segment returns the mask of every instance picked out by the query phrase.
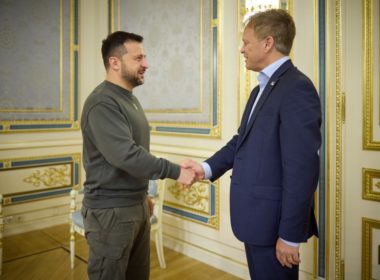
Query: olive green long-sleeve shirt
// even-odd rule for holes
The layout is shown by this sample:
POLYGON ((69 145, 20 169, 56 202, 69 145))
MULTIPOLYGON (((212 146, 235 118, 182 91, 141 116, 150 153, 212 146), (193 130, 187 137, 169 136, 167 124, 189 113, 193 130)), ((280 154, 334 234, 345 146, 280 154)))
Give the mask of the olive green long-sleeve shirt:
POLYGON ((83 162, 86 173, 86 180, 84 186, 84 196, 83 205, 89 208, 107 208, 131 206, 140 202, 145 198, 149 179, 178 178, 180 173, 180 167, 176 164, 172 163, 165 159, 155 157, 149 152, 150 136, 149 125, 139 101, 132 93, 108 81, 104 81, 88 96, 83 108, 81 126, 83 138, 83 162))

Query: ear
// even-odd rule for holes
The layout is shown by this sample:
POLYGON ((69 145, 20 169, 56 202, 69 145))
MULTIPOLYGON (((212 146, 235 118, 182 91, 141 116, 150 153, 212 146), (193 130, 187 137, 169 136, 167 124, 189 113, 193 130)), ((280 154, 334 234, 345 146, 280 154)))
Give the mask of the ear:
POLYGON ((111 69, 117 71, 121 68, 121 61, 116 57, 109 57, 109 64, 111 69))
POLYGON ((265 40, 265 51, 268 52, 272 50, 272 48, 276 47, 274 45, 274 40, 272 36, 268 36, 265 40))

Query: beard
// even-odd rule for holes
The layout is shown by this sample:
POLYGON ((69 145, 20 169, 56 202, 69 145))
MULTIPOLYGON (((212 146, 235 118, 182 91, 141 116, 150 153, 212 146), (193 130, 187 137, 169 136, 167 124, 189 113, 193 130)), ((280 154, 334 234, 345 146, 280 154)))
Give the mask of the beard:
POLYGON ((136 74, 135 74, 128 70, 127 66, 123 63, 122 65, 121 72, 122 79, 134 87, 141 85, 144 83, 144 76, 143 76, 145 71, 140 71, 136 74))

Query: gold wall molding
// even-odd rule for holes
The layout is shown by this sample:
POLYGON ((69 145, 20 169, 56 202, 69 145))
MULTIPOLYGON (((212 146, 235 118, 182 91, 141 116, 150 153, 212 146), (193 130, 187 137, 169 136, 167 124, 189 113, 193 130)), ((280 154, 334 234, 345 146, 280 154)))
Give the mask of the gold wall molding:
POLYGON ((32 185, 37 188, 42 187, 49 187, 47 188, 54 187, 67 186, 71 184, 71 173, 68 165, 63 165, 65 166, 50 167, 35 171, 27 177, 23 179, 23 181, 32 185))
MULTIPOLYGON (((380 57, 379 50, 379 45, 374 46, 374 23, 373 15, 375 11, 373 7, 373 0, 363 0, 363 20, 364 46, 363 50, 364 60, 363 95, 363 149, 380 151, 380 139, 374 139, 374 124, 377 123, 377 129, 380 129, 380 124, 374 121, 374 90, 373 86, 374 70, 374 57, 380 57)), ((380 89, 377 93, 380 99, 380 89)), ((379 108, 378 109, 380 115, 380 104, 378 104, 379 108)), ((377 32, 380 28, 380 26, 377 26, 377 32)))
POLYGON ((202 181, 197 183, 196 183, 188 189, 184 189, 183 187, 176 183, 168 187, 168 191, 165 196, 164 207, 165 213, 180 217, 185 220, 187 220, 214 228, 215 229, 219 229, 220 220, 219 205, 219 181, 214 182, 212 183, 208 181, 202 181))
POLYGON ((379 230, 380 232, 380 221, 363 217, 362 220, 362 279, 375 279, 373 275, 372 274, 372 255, 373 231, 375 230, 379 230))
MULTIPOLYGON (((342 54, 342 5, 341 0, 336 0, 335 3, 335 67, 335 133, 335 188, 335 262, 335 274, 333 277, 337 280, 344 279, 344 263, 342 259, 342 199, 343 186, 342 185, 342 128, 343 122, 342 117, 343 107, 342 82, 342 60, 341 62, 342 54)), ((328 13, 329 11, 329 5, 328 7, 328 13)))
POLYGON ((36 200, 47 199, 68 194, 72 188, 78 188, 81 183, 81 154, 77 153, 73 154, 65 154, 6 159, 0 159, 0 176, 7 181, 1 183, 7 184, 2 189, 3 201, 3 205, 15 204, 35 201, 36 200), (29 170, 32 170, 32 175, 23 178, 22 175, 29 170))
POLYGON ((362 198, 366 200, 380 201, 380 170, 376 169, 363 168, 362 171, 362 198))
POLYGON ((177 183, 172 185, 168 187, 168 191, 179 201, 183 202, 184 206, 190 207, 194 210, 203 212, 207 211, 208 207, 209 199, 210 199, 208 191, 208 184, 206 183, 198 182, 193 184, 190 188, 184 189, 181 185, 177 183))

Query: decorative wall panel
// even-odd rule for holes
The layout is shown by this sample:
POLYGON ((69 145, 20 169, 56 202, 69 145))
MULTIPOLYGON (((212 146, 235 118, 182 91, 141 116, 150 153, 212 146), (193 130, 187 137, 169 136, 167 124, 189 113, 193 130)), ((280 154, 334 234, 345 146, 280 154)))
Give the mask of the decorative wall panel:
POLYGON ((219 228, 219 183, 211 183, 208 181, 203 181, 194 184, 189 189, 185 189, 177 183, 168 187, 165 197, 164 207, 164 211, 169 214, 177 215, 189 220, 210 226, 217 229, 219 228))
POLYGON ((380 271, 379 257, 377 252, 380 241, 380 221, 367 218, 363 218, 362 221, 362 279, 380 279, 380 271))
POLYGON ((0 74, 0 132, 44 131, 49 130, 75 129, 79 128, 78 119, 78 53, 79 49, 78 40, 78 0, 43 0, 37 1, 19 0, 17 1, 0 1, 0 61, 1 65, 0 74))
POLYGON ((379 64, 380 60, 380 46, 379 41, 380 35, 380 21, 379 23, 380 14, 379 1, 367 0, 363 0, 364 20, 364 74, 363 81, 364 79, 363 121, 363 147, 367 150, 375 150, 380 151, 380 68, 379 64))
POLYGON ((221 63, 220 40, 220 0, 172 1, 158 0, 154 1, 144 0, 135 1, 131 0, 109 0, 110 15, 109 31, 122 30, 139 34, 144 37, 144 47, 150 67, 146 73, 145 85, 135 88, 134 92, 141 102, 147 114, 152 133, 193 136, 220 137, 220 99, 221 63))
POLYGON ((363 168, 362 171, 362 176, 363 184, 362 182, 363 188, 363 199, 369 200, 380 201, 380 170, 363 168))
POLYGON ((0 159, 0 192, 3 196, 4 201, 3 205, 15 204, 25 202, 30 202, 35 200, 59 196, 69 193, 73 187, 79 187, 80 181, 80 162, 81 154, 70 154, 68 155, 59 155, 44 157, 18 158, 16 159, 0 159))

